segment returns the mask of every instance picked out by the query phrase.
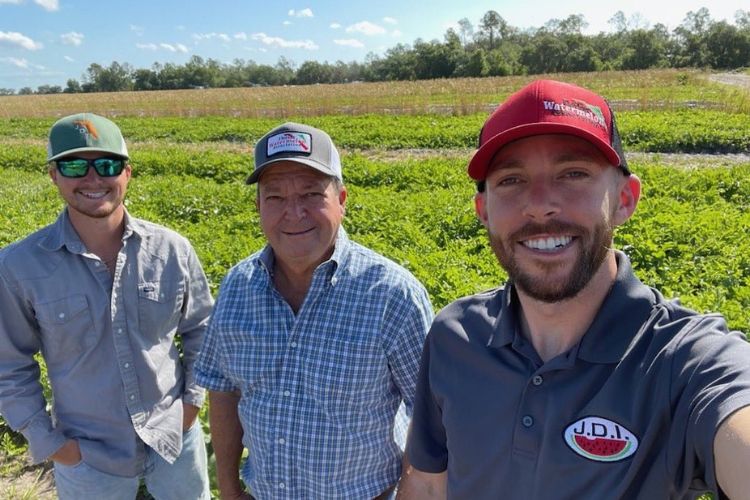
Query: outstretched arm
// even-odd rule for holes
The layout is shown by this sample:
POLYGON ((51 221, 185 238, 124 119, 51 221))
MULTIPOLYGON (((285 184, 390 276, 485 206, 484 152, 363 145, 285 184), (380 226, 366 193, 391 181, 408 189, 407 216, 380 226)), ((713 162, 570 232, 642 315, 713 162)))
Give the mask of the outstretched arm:
POLYGON ((747 498, 750 493, 750 474, 748 474, 747 464, 750 463, 750 407, 744 407, 729 416, 720 426, 714 439, 714 454, 717 480, 724 493, 730 498, 747 498))

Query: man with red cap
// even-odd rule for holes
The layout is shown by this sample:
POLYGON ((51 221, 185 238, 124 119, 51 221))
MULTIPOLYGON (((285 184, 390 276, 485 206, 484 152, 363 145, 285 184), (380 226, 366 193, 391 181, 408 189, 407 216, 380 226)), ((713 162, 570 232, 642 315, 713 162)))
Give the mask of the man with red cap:
POLYGON ((612 248, 614 228, 626 222, 635 210, 640 194, 640 180, 629 171, 612 112, 605 99, 583 88, 551 80, 537 80, 509 97, 488 119, 480 134, 479 149, 469 163, 468 173, 477 183, 476 214, 488 231, 491 247, 510 278, 505 286, 456 301, 442 310, 432 325, 423 353, 407 453, 411 464, 399 484, 399 498, 516 498, 539 499, 580 498, 690 498, 708 491, 735 497, 748 497, 750 477, 745 471, 750 458, 750 346, 739 332, 729 332, 722 316, 696 314, 637 280, 626 255, 612 248))

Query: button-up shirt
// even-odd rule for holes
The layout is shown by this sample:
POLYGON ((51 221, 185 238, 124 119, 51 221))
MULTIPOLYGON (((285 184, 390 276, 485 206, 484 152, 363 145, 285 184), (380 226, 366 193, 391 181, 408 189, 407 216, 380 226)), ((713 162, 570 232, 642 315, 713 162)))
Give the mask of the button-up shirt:
POLYGON ((269 246, 235 266, 224 279, 196 369, 198 382, 212 391, 240 391, 239 414, 244 432, 243 443, 250 453, 243 469, 243 478, 257 498, 373 498, 398 481, 402 452, 394 441, 394 416, 402 400, 410 416, 420 353, 433 314, 425 289, 404 268, 349 240, 340 228, 332 257, 315 270, 307 295, 297 315, 273 285, 274 254, 269 246))
POLYGON ((29 442, 31 455, 37 462, 46 459, 69 438, 78 440, 84 462, 97 469, 116 475, 133 477, 143 471, 146 444, 171 463, 180 454, 182 443, 182 402, 201 406, 204 390, 195 384, 193 368, 213 304, 208 283, 190 242, 173 231, 126 215, 122 245, 112 274, 98 257, 85 248, 64 210, 55 223, 0 251, 0 412, 12 428, 20 430, 29 442), (40 351, 45 361, 52 392, 52 416, 47 410, 34 354, 40 351), (181 350, 174 342, 176 336, 181 337, 181 350))

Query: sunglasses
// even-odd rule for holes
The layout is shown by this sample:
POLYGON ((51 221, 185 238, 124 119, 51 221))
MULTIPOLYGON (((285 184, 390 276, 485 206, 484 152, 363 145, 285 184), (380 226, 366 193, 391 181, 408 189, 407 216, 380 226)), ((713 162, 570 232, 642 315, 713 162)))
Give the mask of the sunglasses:
POLYGON ((56 167, 63 177, 72 178, 78 178, 85 177, 88 172, 89 166, 93 167, 99 176, 104 177, 114 177, 119 176, 125 167, 126 162, 123 158, 106 157, 93 159, 75 158, 64 159, 55 161, 56 167))

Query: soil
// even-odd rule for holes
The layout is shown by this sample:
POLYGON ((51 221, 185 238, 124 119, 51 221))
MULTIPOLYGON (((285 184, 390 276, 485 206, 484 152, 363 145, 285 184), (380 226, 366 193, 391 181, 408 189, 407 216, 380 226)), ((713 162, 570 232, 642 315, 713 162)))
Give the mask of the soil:
POLYGON ((709 79, 716 82, 742 87, 746 89, 750 90, 750 75, 745 73, 720 73, 716 74, 709 75, 709 79))
POLYGON ((7 459, 0 453, 0 466, 4 472, 0 479, 0 498, 8 500, 53 500, 57 498, 55 491, 51 464, 47 463, 32 465, 28 455, 20 458, 7 459))

